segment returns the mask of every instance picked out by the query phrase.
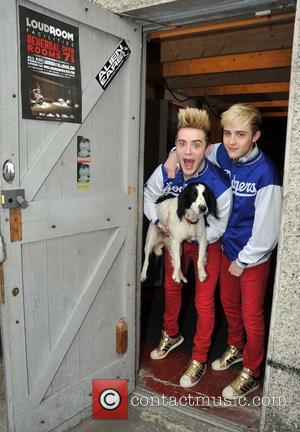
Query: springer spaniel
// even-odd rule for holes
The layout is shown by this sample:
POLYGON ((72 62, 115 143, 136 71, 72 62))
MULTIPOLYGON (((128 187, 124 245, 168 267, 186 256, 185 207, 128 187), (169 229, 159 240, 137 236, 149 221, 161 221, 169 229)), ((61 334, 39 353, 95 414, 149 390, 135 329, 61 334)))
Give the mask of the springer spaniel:
POLYGON ((181 243, 185 240, 196 240, 199 245, 199 254, 197 263, 200 282, 206 280, 207 276, 204 267, 205 256, 207 243, 204 215, 211 214, 218 219, 216 198, 208 186, 202 183, 194 183, 189 185, 176 197, 169 195, 160 197, 156 202, 159 221, 164 227, 168 227, 170 235, 164 235, 157 225, 150 223, 147 233, 145 248, 145 257, 141 274, 141 281, 146 280, 149 261, 149 256, 152 251, 158 256, 162 254, 162 248, 166 245, 170 254, 173 266, 173 272, 172 277, 174 281, 178 283, 187 281, 181 270, 181 243))

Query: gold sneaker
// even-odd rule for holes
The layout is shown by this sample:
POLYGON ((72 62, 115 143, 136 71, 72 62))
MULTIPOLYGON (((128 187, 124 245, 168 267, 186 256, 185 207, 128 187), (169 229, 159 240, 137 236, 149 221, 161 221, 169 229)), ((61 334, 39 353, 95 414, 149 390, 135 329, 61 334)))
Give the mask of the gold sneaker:
POLYGON ((186 388, 195 386, 201 379, 206 371, 207 367, 206 363, 199 363, 198 361, 191 359, 186 370, 185 371, 180 380, 180 386, 186 388))
POLYGON ((171 337, 167 334, 165 330, 162 330, 161 334, 162 334, 160 341, 158 345, 150 354, 151 359, 156 360, 162 359, 166 357, 172 350, 181 344, 184 340, 184 339, 180 332, 176 337, 171 337))
POLYGON ((260 383, 258 379, 254 377, 252 371, 249 369, 244 367, 237 378, 229 385, 223 389, 222 396, 229 399, 238 399, 245 396, 259 388, 260 383))
POLYGON ((226 351, 225 351, 221 357, 212 362, 211 367, 214 370, 221 371, 226 370, 234 364, 242 361, 242 352, 237 348, 231 345, 230 345, 226 351))

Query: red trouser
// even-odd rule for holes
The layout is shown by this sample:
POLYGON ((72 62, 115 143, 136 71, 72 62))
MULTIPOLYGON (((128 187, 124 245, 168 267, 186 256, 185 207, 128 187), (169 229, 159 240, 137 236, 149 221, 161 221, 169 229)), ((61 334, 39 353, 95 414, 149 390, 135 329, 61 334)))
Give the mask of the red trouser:
POLYGON ((243 351, 243 366, 250 369, 257 378, 260 373, 260 368, 264 355, 265 332, 264 311, 264 300, 270 264, 266 262, 253 267, 246 268, 240 277, 236 277, 230 274, 228 270, 231 263, 222 252, 221 257, 220 282, 220 291, 221 299, 228 325, 228 344, 234 346, 243 351), (246 335, 246 345, 244 342, 244 328, 246 335))
MULTIPOLYGON (((197 312, 197 319, 196 332, 194 338, 194 346, 192 354, 192 358, 202 363, 207 362, 207 354, 210 348, 212 331, 214 327, 215 315, 214 292, 219 272, 221 251, 219 242, 208 245, 207 252, 207 263, 205 267, 208 278, 205 282, 199 282, 197 267, 198 253, 198 245, 187 242, 183 242, 182 267, 183 273, 185 273, 192 259, 195 271, 195 305, 197 312)), ((164 255, 165 275, 164 288, 165 286, 165 301, 164 328, 169 336, 172 336, 179 332, 178 319, 182 302, 182 284, 175 283, 172 278, 173 268, 168 251, 166 250, 164 255)))

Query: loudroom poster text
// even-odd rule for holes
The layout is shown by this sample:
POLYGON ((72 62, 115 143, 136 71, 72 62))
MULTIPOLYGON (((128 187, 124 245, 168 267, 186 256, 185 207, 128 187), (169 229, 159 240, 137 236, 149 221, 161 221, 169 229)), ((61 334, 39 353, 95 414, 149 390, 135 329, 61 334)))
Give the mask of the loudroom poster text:
POLYGON ((21 6, 19 6, 20 34, 21 85, 22 95, 22 118, 29 119, 76 123, 82 123, 82 102, 79 49, 79 33, 78 28, 21 6))

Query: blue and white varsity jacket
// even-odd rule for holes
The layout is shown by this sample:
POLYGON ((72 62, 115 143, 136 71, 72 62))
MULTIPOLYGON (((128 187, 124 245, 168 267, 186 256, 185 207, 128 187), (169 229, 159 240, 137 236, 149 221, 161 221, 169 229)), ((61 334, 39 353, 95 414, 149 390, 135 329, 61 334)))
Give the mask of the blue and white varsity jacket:
POLYGON ((219 219, 214 218, 212 215, 208 215, 207 220, 209 226, 206 227, 207 237, 207 243, 214 243, 224 234, 228 221, 232 203, 232 193, 229 179, 222 170, 205 159, 194 176, 186 181, 184 179, 182 170, 178 169, 174 179, 169 179, 163 164, 158 166, 146 183, 144 187, 144 213, 151 223, 157 223, 158 219, 155 203, 160 196, 170 194, 176 196, 189 184, 199 182, 207 184, 215 195, 217 202, 219 219))
POLYGON ((268 260, 277 243, 279 232, 282 201, 282 188, 274 165, 270 158, 266 155, 256 146, 246 155, 236 161, 229 158, 223 143, 211 145, 205 155, 213 163, 222 168, 229 175, 233 192, 233 202, 232 211, 226 231, 221 239, 224 252, 229 260, 234 261, 242 268, 259 264, 268 260))

